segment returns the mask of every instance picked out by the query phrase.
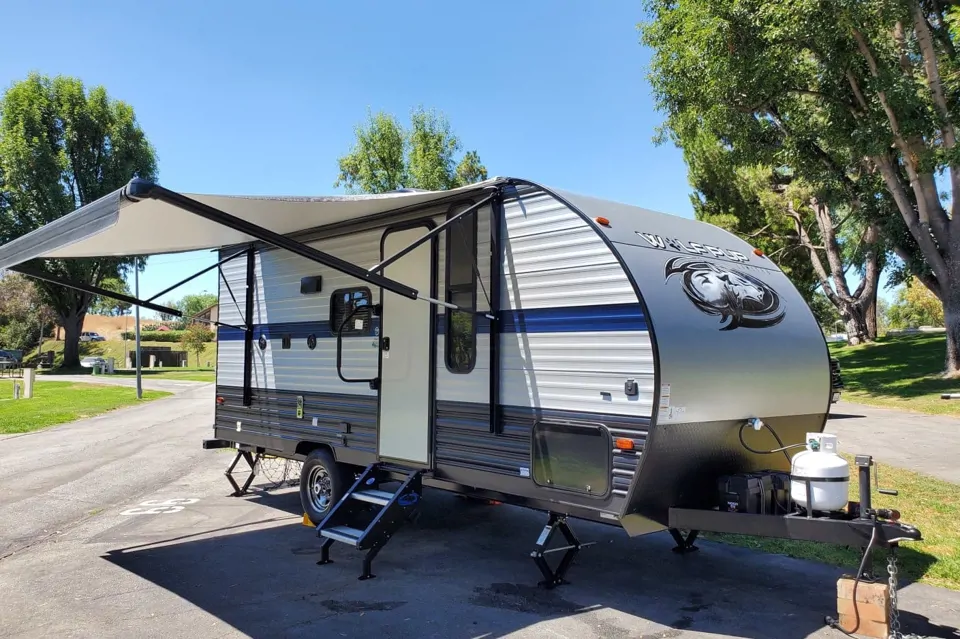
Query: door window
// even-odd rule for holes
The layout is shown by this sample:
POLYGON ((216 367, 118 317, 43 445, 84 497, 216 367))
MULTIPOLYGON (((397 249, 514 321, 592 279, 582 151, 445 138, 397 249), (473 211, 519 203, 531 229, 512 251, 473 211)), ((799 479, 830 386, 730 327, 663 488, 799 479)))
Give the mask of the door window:
MULTIPOLYGON (((475 273, 477 253, 477 216, 475 212, 461 218, 446 230, 446 301, 459 306, 461 310, 445 309, 445 357, 447 369, 453 373, 464 374, 472 371, 476 362, 476 339, 477 325, 475 312, 477 283, 475 273)), ((456 215, 457 211, 452 211, 448 217, 456 215)))

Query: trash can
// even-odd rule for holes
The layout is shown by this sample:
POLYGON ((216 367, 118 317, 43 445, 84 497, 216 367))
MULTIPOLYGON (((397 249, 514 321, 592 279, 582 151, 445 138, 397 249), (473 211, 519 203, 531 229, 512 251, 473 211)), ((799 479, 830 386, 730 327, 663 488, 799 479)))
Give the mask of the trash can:
POLYGON ((92 374, 95 375, 99 375, 100 373, 100 364, 98 363, 94 363, 92 367, 92 374))

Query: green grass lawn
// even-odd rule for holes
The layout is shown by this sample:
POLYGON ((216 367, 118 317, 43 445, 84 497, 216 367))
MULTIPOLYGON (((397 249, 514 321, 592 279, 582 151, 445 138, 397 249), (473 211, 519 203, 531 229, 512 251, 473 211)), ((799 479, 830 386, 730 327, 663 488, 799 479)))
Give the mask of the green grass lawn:
MULTIPOLYGON (((899 496, 888 496, 873 492, 873 506, 879 508, 893 508, 901 511, 903 521, 917 527, 923 535, 923 541, 903 543, 898 551, 900 575, 902 579, 921 582, 960 591, 960 487, 940 480, 880 463, 880 487, 898 489, 899 496)), ((705 533, 704 538, 763 551, 803 559, 813 560, 848 568, 851 574, 855 573, 860 561, 860 550, 817 543, 734 535, 705 533)), ((852 457, 844 455, 851 463, 850 499, 859 500, 858 474, 852 463, 852 457)), ((885 578, 886 552, 881 549, 876 552, 874 559, 875 573, 885 578)))
POLYGON ((853 402, 933 414, 960 415, 960 400, 942 400, 939 395, 946 392, 960 393, 960 379, 944 379, 940 375, 944 368, 945 350, 945 337, 941 334, 919 334, 907 336, 884 337, 871 344, 855 346, 830 344, 830 352, 840 361, 842 378, 845 386, 842 398, 853 402))
MULTIPOLYGON (((138 403, 134 389, 120 386, 109 386, 84 383, 49 381, 36 381, 34 387, 34 398, 13 400, 13 380, 0 380, 0 434, 24 433, 97 415, 122 407, 138 403)), ((167 392, 143 391, 143 399, 147 401, 171 395, 167 392)))

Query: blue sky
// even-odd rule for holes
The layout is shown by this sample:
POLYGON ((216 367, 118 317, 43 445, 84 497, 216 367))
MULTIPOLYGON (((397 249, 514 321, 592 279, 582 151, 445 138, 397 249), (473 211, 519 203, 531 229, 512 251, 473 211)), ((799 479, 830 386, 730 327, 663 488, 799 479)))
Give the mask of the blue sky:
MULTIPOLYGON (((377 2, 370 0, 266 3, 171 0, 140 10, 119 1, 59 2, 33 0, 5 8, 5 23, 26 26, 6 31, 0 43, 0 82, 5 86, 33 71, 79 76, 87 85, 103 84, 113 97, 129 102, 158 153, 160 184, 179 191, 239 194, 308 195, 336 193, 337 158, 350 149, 354 126, 364 120, 368 109, 388 111, 404 120, 417 104, 445 112, 466 149, 476 149, 491 175, 520 176, 563 188, 692 218, 686 168, 678 149, 651 143, 661 115, 655 112, 645 75, 650 53, 640 45, 636 25, 644 19, 639 1, 576 2, 565 0, 494 1, 477 6, 440 1, 377 2)), ((141 293, 149 296, 213 261, 209 253, 152 257, 140 279, 141 293)), ((170 294, 174 296, 217 288, 215 271, 170 294)))

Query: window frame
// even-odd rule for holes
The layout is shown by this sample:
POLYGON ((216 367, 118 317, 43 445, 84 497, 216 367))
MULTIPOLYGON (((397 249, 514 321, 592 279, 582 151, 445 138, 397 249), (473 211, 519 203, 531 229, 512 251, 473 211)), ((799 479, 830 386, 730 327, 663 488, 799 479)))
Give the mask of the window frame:
MULTIPOLYGON (((331 294, 329 302, 328 319, 332 336, 336 337, 339 323, 335 321, 334 313, 336 308, 335 300, 337 300, 346 293, 353 294, 357 292, 361 292, 365 293, 368 307, 373 308, 373 301, 372 292, 370 288, 366 286, 354 286, 352 287, 344 287, 334 290, 331 294)), ((371 318, 366 329, 361 331, 345 327, 342 337, 365 337, 373 335, 373 331, 372 310, 371 312, 371 318)))
POLYGON ((613 479, 613 436, 606 424, 595 422, 584 422, 545 418, 539 418, 534 423, 530 431, 530 478, 537 487, 555 491, 597 499, 607 499, 612 493, 614 484, 613 479), (580 430, 597 430, 601 440, 606 444, 604 456, 605 465, 603 471, 605 484, 602 492, 589 491, 565 485, 545 484, 537 480, 536 468, 538 444, 538 431, 541 427, 554 428, 571 431, 580 430))
MULTIPOLYGON (((452 303, 453 294, 470 291, 471 296, 471 308, 476 310, 477 300, 478 279, 474 267, 477 263, 479 239, 478 211, 474 211, 464 217, 444 231, 445 237, 445 251, 444 300, 448 303, 452 303), (473 242, 470 268, 471 276, 471 285, 459 284, 451 287, 450 278, 453 252, 450 247, 453 243, 457 225, 467 223, 472 224, 473 242)), ((452 353, 451 344, 452 328, 454 312, 450 309, 444 309, 444 366, 448 372, 459 375, 472 373, 476 366, 478 352, 478 323, 475 311, 471 316, 471 335, 472 341, 469 361, 465 369, 458 369, 451 366, 450 354, 452 353)), ((459 207, 452 207, 445 216, 448 220, 456 216, 463 209, 459 207)), ((470 206, 474 202, 467 202, 464 208, 470 206)))

